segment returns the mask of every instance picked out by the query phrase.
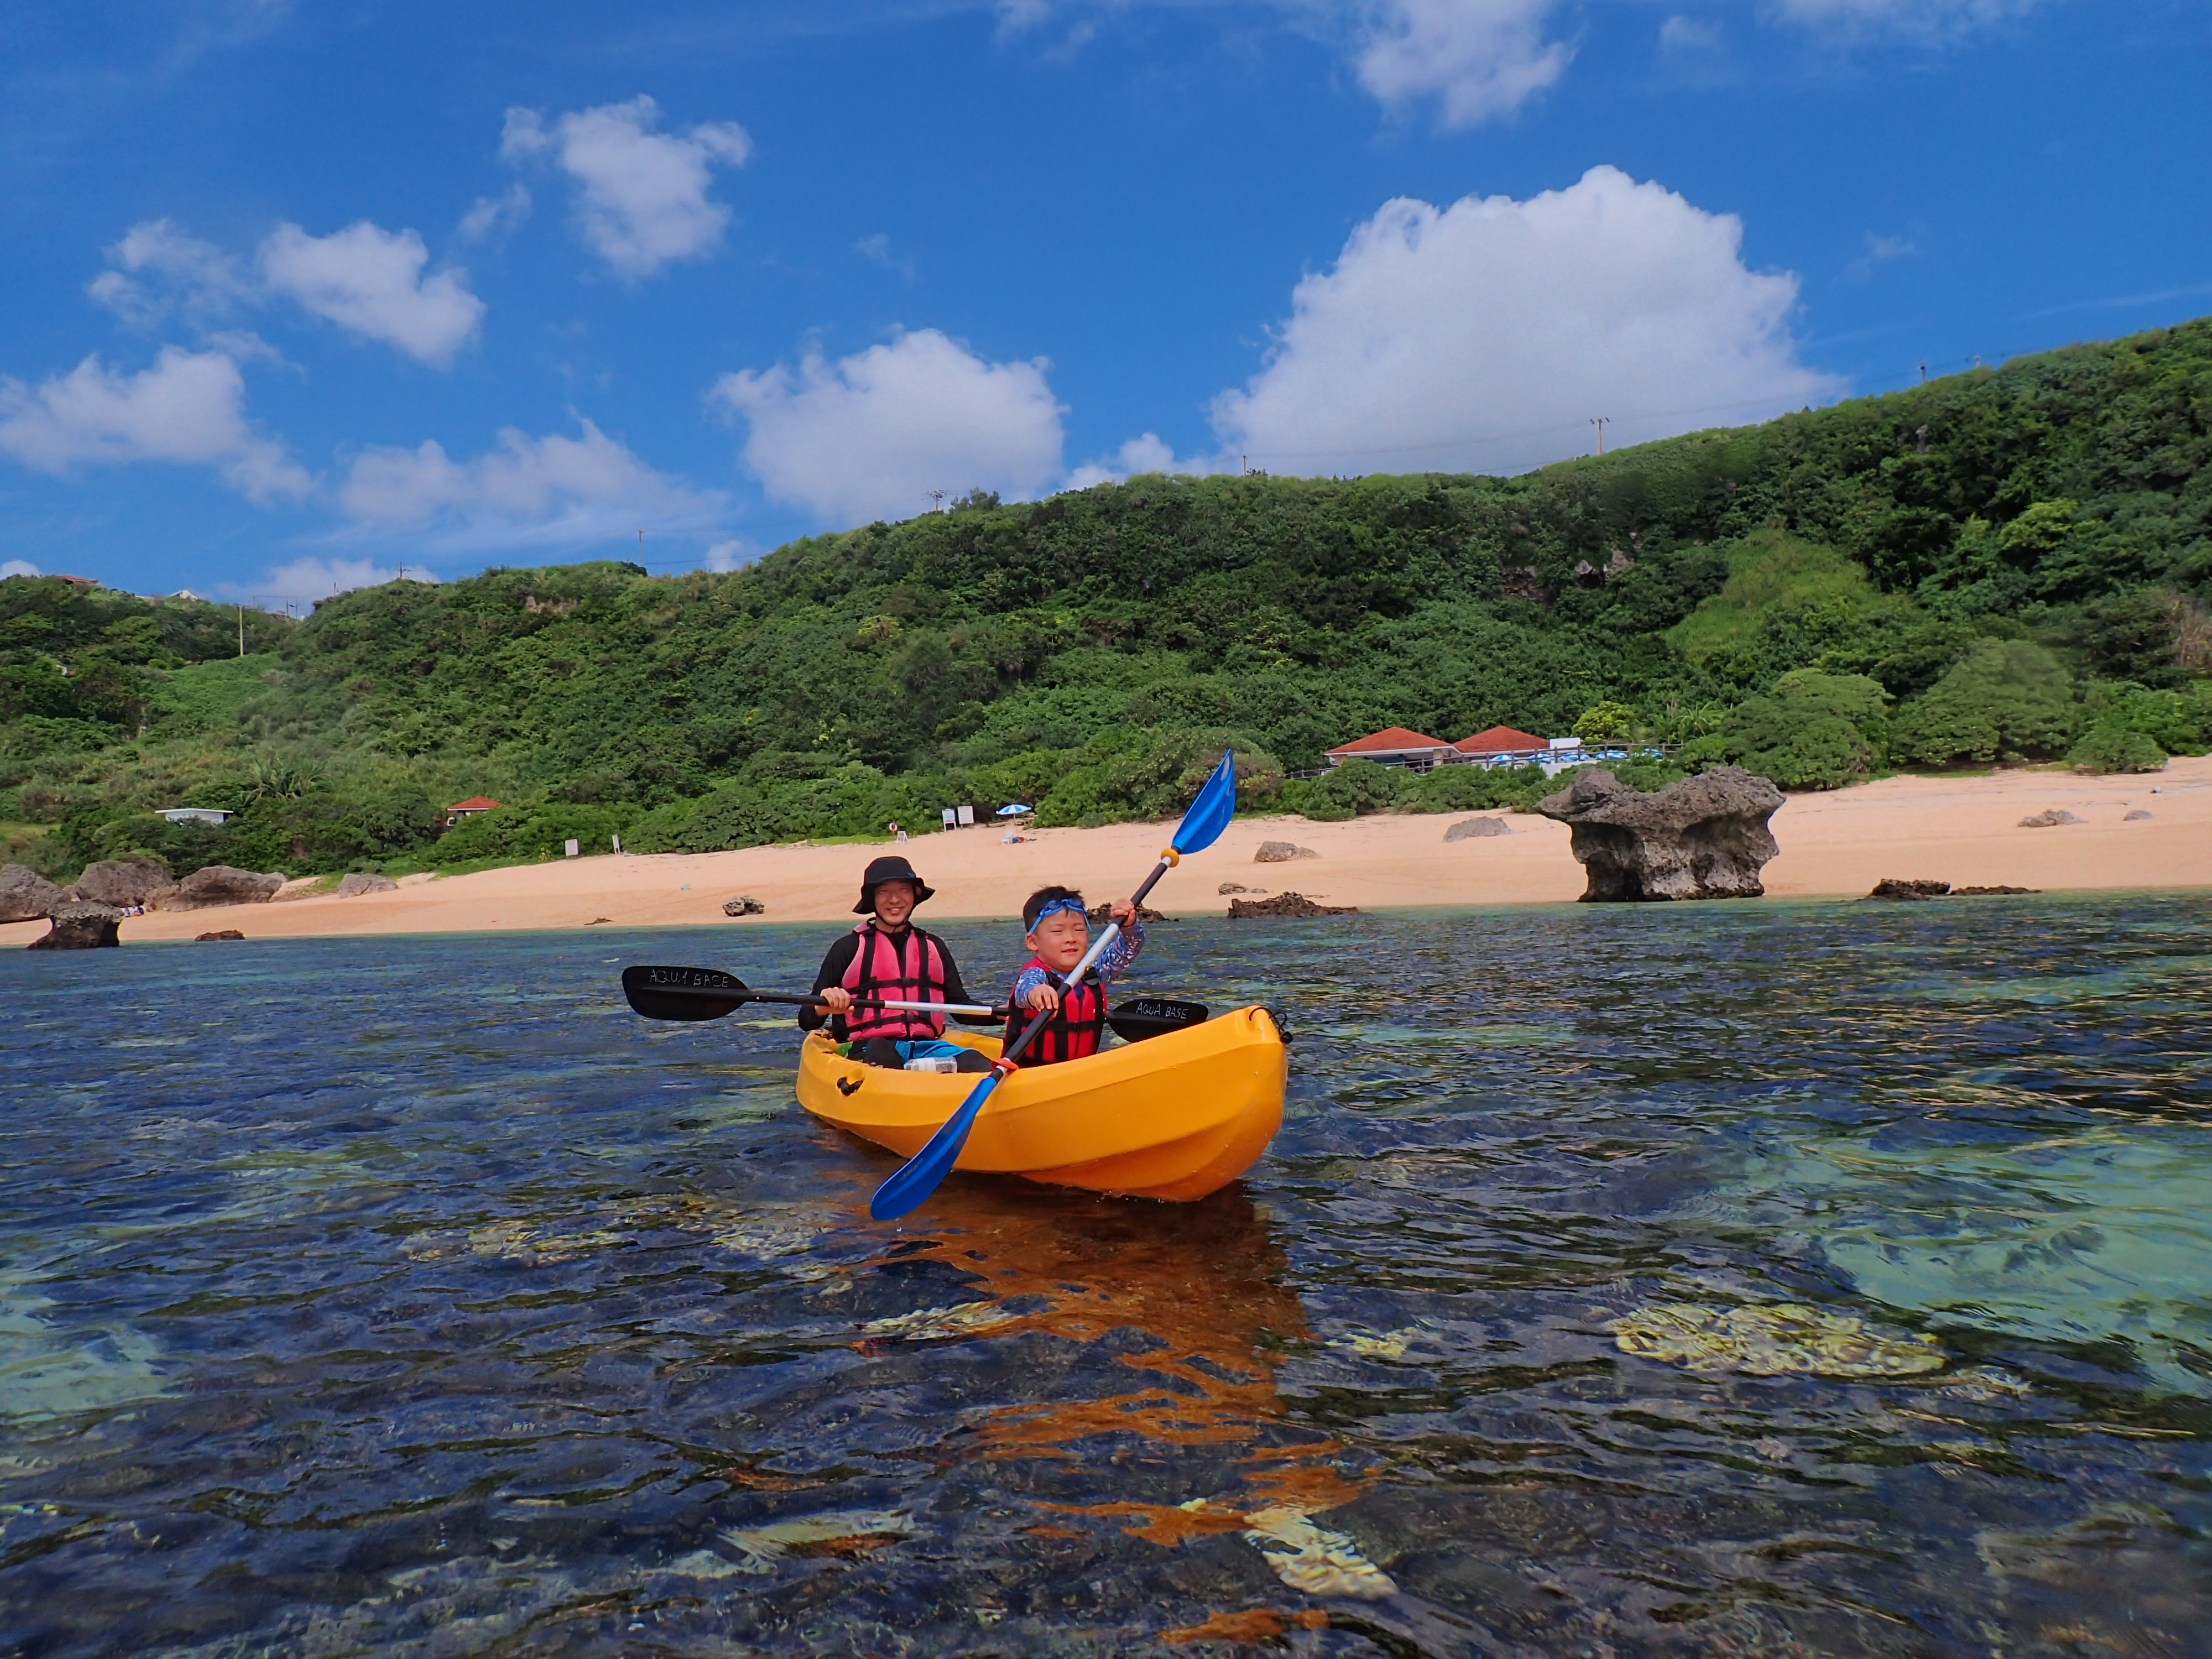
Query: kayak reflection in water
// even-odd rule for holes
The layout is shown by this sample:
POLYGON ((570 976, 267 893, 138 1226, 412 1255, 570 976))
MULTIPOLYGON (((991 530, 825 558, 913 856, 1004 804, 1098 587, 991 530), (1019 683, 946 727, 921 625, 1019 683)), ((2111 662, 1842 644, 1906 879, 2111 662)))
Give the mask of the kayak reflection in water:
MULTIPOLYGON (((827 1022, 832 1039, 847 1047, 848 1056, 877 1066, 902 1067, 910 1060, 933 1056, 950 1057, 960 1072, 985 1072, 989 1062, 975 1051, 944 1041, 946 1016, 883 1008, 854 1008, 855 999, 935 1003, 971 1003, 949 945, 910 921, 912 913, 933 893, 902 855, 873 859, 865 871, 854 913, 868 918, 831 945, 811 988, 820 994, 828 1014, 813 1006, 801 1008, 798 1018, 801 1030, 813 1031, 827 1022)), ((955 1015, 967 1024, 993 1024, 990 1015, 955 1015)))
POLYGON ((1348 1536, 1312 1519, 1361 1495, 1350 1455, 1333 1438, 1290 1422, 1274 1377, 1279 1354, 1311 1339, 1298 1297, 1277 1281, 1288 1265, 1249 1200, 1233 1189, 1188 1206, 1152 1206, 954 1182, 933 1200, 930 1233, 903 1242, 877 1265, 909 1282, 958 1280, 980 1297, 862 1323, 860 1352, 882 1357, 922 1341, 988 1341, 990 1405, 969 1423, 970 1455, 1000 1466, 988 1480, 996 1502, 1028 1506, 1037 1519, 1022 1530, 1044 1547, 1084 1551, 1098 1522, 1164 1551, 1216 1534, 1240 1534, 1290 1591, 1280 1612, 1246 1606, 1222 1608, 1182 1640, 1243 1631, 1372 1621, 1360 1605, 1391 1599, 1398 1619, 1422 1613, 1348 1536), (1299 1598, 1332 1600, 1344 1610, 1330 1614, 1299 1598))

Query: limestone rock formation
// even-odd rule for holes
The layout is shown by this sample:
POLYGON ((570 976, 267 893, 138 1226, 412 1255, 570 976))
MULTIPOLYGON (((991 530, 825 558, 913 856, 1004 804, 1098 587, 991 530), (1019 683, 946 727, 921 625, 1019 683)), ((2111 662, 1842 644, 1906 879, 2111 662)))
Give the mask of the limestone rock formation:
POLYGON ((82 899, 125 908, 146 905, 177 884, 165 860, 156 858, 141 858, 97 862, 88 866, 74 884, 75 893, 82 899))
MULTIPOLYGON (((1170 921, 1173 919, 1146 905, 1139 905, 1138 909, 1139 919, 1146 924, 1170 921)), ((1089 920, 1094 922, 1103 922, 1110 920, 1110 903, 1103 902, 1086 911, 1089 920)))
POLYGON ((1984 886, 1960 886, 1952 890, 1952 896, 2005 896, 2038 893, 2043 890, 2018 886, 1999 884, 1984 886))
POLYGON ((286 883, 281 873, 258 873, 224 866, 210 866, 190 874, 172 891, 161 895, 153 907, 162 911, 185 911, 231 905, 268 902, 286 883))
POLYGON ((63 890, 23 865, 0 866, 0 923, 35 920, 47 917, 64 899, 63 890))
POLYGON ((119 945, 118 925, 124 915, 120 908, 82 899, 61 902, 51 913, 51 931, 26 947, 33 950, 62 950, 115 947, 119 945))
POLYGON ((1296 892, 1285 892, 1272 897, 1256 900, 1231 899, 1229 919, 1291 918, 1322 917, 1358 914, 1357 907, 1324 906, 1296 892))
POLYGON ((2133 822, 2151 820, 2154 815, 2144 809, 2133 809, 2124 815, 2123 822, 2133 822))
POLYGON ((246 936, 240 931, 236 929, 210 930, 195 936, 195 942, 243 941, 246 936))
POLYGON ((1236 894, 1246 894, 1264 895, 1270 890, 1263 888, 1252 887, 1233 881, 1224 881, 1218 886, 1218 894, 1224 896, 1236 894))
POLYGON ((1952 890, 1949 883, 1932 880, 1899 878, 1883 878, 1869 891, 1869 897, 1877 899, 1906 901, 1925 901, 1948 895, 1952 890))
POLYGON ((1760 896, 1764 892, 1759 870, 1780 851, 1766 821, 1786 799, 1771 782, 1730 765, 1673 782, 1654 794, 1638 791, 1601 767, 1578 771, 1569 787, 1543 799, 1536 810, 1571 827, 1573 854, 1587 868, 1586 902, 1760 896))
POLYGON ((1262 842, 1254 854, 1254 861, 1259 863, 1281 862, 1304 859, 1313 859, 1321 856, 1315 850, 1298 846, 1291 842, 1269 840, 1262 842))
POLYGON ((398 890, 398 882, 380 873, 358 872, 349 874, 339 883, 336 890, 338 896, 351 897, 365 894, 398 890))
POLYGON ((2020 827, 2047 827, 2079 823, 2085 821, 2064 809, 2051 808, 2040 813, 2024 817, 2019 821, 2020 827))
POLYGON ((1503 818, 1489 817, 1477 817, 1462 820, 1450 825, 1444 833, 1443 841, 1449 843, 1472 838, 1480 838, 1506 836, 1512 832, 1503 818))
POLYGON ((767 908, 763 902, 749 895, 739 895, 726 900, 722 907, 725 915, 732 917, 765 914, 767 908))

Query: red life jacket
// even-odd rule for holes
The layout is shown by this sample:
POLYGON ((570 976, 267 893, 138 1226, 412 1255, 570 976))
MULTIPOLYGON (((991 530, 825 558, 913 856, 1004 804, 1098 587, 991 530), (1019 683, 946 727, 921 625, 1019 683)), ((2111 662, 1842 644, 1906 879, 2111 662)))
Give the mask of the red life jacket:
MULTIPOLYGON (((1053 1064, 1088 1056, 1097 1052, 1106 1017, 1106 1001, 1103 988, 1088 976, 1073 990, 1062 986, 1060 1004, 1016 1062, 1021 1066, 1053 1064)), ((1006 1028, 1005 1041, 1009 1048, 1017 1041, 1036 1014, 1017 1002, 1006 1028)), ((1017 975, 1017 983, 1030 967, 1053 971, 1033 957, 1017 975)))
MULTIPOLYGON (((946 1000, 945 954, 935 937, 910 924, 903 939, 896 940, 866 921, 853 930, 860 936, 854 955, 841 979, 842 986, 857 999, 879 997, 904 1001, 941 1002, 946 1000)), ((881 1008, 854 1008, 843 1017, 848 1041, 882 1037, 900 1041, 940 1037, 945 1028, 945 1018, 881 1008)))

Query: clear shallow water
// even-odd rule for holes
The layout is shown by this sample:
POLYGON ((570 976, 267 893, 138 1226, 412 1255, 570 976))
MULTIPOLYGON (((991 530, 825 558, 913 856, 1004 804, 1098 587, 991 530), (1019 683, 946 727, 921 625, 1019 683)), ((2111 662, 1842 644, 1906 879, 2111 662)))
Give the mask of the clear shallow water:
MULTIPOLYGON (((630 961, 713 962, 760 984, 803 983, 827 929, 278 943, 0 957, 0 1651, 35 1655, 1188 1653, 1233 1635, 1321 1654, 2186 1656, 2212 1646, 2212 901, 2184 898, 1533 910, 1328 923, 1178 923, 1154 932, 1146 988, 1280 1008, 1296 1026, 1290 1121, 1252 1178, 1197 1206, 1118 1203, 965 1176, 895 1229, 866 1221, 866 1194, 892 1165, 796 1110, 791 1027, 778 1020, 654 1026, 623 1008, 614 975, 630 961), (1915 1376, 1754 1375, 1624 1353, 1609 1325, 1642 1308, 1801 1305, 1941 1346, 1942 1367, 1915 1376)), ((946 927, 976 983, 1012 962, 1005 929, 946 927)))

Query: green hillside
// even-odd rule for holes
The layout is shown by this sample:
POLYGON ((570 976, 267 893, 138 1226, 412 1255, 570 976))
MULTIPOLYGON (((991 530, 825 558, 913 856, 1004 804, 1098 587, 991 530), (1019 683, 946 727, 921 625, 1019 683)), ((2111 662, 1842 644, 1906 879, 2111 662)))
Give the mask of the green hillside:
POLYGON ((1680 744, 1680 767, 1739 758, 1793 787, 1830 787, 1882 768, 2065 759, 2099 769, 2152 767, 2211 738, 2212 320, 1730 430, 1693 434, 1510 479, 1425 474, 1345 480, 1147 477, 1017 506, 973 497, 948 513, 793 543, 744 572, 655 579, 623 562, 496 572, 441 586, 400 581, 326 600, 298 625, 258 616, 241 663, 233 613, 11 579, 0 599, 0 817, 46 827, 27 855, 53 872, 131 847, 291 871, 541 856, 571 835, 595 848, 708 848, 931 825, 945 803, 1038 802, 1048 823, 1158 815, 1176 808, 1225 742, 1250 757, 1244 800, 1320 815, 1499 803, 1534 782, 1455 769, 1420 780, 1365 767, 1287 782, 1335 743, 1395 723, 1451 739, 1492 724, 1680 744), (246 809, 223 831, 179 830, 144 813, 182 800, 246 809), (512 804, 439 839, 435 807, 481 792, 512 804))

